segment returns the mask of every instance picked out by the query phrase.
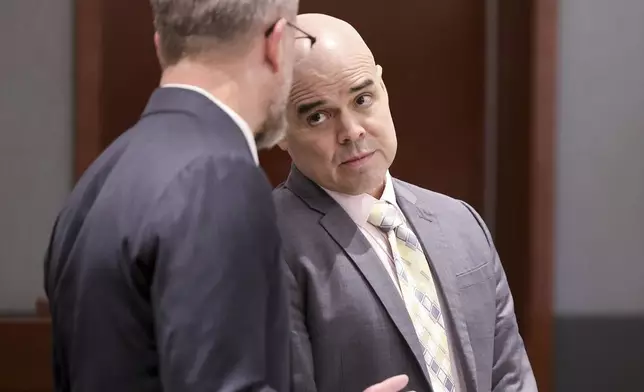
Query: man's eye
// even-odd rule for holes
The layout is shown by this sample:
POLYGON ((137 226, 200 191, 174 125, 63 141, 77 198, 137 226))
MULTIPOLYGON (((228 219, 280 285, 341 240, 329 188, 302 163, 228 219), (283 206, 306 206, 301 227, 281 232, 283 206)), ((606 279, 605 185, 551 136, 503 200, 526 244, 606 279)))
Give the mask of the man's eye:
POLYGON ((373 102, 373 97, 369 94, 363 94, 359 96, 355 99, 355 101, 356 105, 360 107, 369 107, 373 102))
POLYGON ((316 126, 320 124, 325 121, 326 121, 327 117, 327 115, 321 112, 317 112, 308 116, 306 120, 309 126, 316 126))

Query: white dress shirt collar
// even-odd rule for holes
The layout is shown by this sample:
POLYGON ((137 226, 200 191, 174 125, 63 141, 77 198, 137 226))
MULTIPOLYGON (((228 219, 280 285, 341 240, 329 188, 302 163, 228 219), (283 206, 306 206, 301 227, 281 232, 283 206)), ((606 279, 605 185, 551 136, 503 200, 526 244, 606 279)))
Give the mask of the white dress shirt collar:
POLYGON ((209 99, 219 107, 227 114, 231 117, 236 124, 241 130, 246 140, 254 160, 257 165, 259 165, 259 161, 257 147, 255 142, 254 135, 247 122, 238 114, 233 110, 204 89, 197 86, 185 84, 166 84, 161 86, 162 87, 182 88, 194 91, 203 95, 209 99))
MULTIPOLYGON (((379 200, 368 194, 350 195, 341 193, 322 188, 342 207, 356 224, 363 227, 367 222, 369 216, 372 210, 374 203, 379 200)), ((387 170, 384 190, 380 200, 389 202, 390 203, 398 208, 392 180, 389 172, 387 170)))

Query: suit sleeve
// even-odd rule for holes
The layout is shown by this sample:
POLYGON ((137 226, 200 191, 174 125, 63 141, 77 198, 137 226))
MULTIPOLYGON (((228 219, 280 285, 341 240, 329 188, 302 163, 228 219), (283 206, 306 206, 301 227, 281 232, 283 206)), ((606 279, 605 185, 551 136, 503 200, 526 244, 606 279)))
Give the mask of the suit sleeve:
POLYGON ((525 349, 523 340, 520 335, 516 318, 513 299, 508 283, 506 275, 488 229, 479 215, 470 206, 466 205, 485 234, 493 258, 494 274, 496 282, 496 320, 494 342, 494 355, 492 373, 492 392, 537 392, 537 387, 533 372, 525 349))
POLYGON ((305 306, 304 300, 305 296, 301 286, 296 279, 292 271, 287 263, 283 263, 283 267, 288 284, 290 301, 291 349, 292 366, 291 373, 291 390, 294 392, 317 392, 314 373, 314 365, 309 335, 307 328, 305 306))
POLYGON ((160 358, 160 376, 164 392, 242 391, 286 391, 288 386, 288 305, 283 277, 280 268, 280 245, 269 186, 257 168, 245 162, 215 162, 211 159, 200 159, 191 164, 175 177, 156 204, 154 227, 157 239, 156 263, 151 293, 155 321, 157 348, 160 358))

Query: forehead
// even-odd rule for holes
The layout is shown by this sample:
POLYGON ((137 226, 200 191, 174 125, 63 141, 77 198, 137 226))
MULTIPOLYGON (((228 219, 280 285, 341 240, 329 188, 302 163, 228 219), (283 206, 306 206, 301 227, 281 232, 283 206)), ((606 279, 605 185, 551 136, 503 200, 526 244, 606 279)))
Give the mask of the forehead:
POLYGON ((295 68, 293 84, 290 97, 291 102, 295 104, 308 99, 323 97, 329 99, 353 93, 351 89, 369 79, 375 80, 376 67, 371 56, 365 55, 353 55, 355 56, 313 57, 302 62, 295 68))

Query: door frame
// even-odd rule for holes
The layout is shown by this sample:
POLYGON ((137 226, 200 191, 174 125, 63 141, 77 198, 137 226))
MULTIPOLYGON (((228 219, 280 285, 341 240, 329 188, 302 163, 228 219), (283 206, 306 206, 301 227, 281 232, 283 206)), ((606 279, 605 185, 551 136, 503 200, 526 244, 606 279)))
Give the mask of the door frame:
POLYGON ((557 81, 558 27, 558 0, 533 0, 522 2, 510 0, 495 0, 498 14, 496 60, 495 78, 496 101, 493 107, 496 161, 494 161, 493 206, 494 234, 497 247, 504 264, 515 300, 519 299, 523 305, 522 311, 517 313, 521 331, 539 387, 539 391, 553 391, 554 364, 553 343, 554 195, 554 184, 557 81))

